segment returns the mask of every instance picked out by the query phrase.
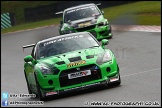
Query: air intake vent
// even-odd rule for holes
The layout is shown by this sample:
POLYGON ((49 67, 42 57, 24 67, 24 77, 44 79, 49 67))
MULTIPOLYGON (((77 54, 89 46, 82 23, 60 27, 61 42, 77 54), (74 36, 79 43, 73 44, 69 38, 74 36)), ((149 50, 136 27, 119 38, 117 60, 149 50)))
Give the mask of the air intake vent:
POLYGON ((51 71, 53 71, 53 75, 59 75, 57 74, 61 71, 59 69, 55 68, 51 71))
POLYGON ((94 55, 89 55, 85 57, 88 59, 93 58, 94 58, 94 55))
POLYGON ((59 61, 61 62, 56 62, 57 65, 61 65, 66 63, 63 61, 59 61))
POLYGON ((81 28, 77 28, 76 31, 81 32, 88 30, 94 29, 96 26, 97 25, 93 25, 89 26, 81 28))
POLYGON ((77 61, 82 60, 80 56, 76 57, 70 58, 69 59, 70 62, 74 62, 77 61))

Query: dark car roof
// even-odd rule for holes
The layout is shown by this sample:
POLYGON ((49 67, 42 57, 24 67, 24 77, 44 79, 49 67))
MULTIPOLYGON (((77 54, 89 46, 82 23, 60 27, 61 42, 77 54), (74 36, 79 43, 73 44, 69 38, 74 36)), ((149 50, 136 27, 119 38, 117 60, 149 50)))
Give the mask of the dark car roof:
POLYGON ((84 4, 76 6, 71 7, 64 10, 65 11, 70 10, 81 7, 88 6, 92 6, 96 4, 93 3, 89 3, 91 4, 84 4))
POLYGON ((79 33, 74 33, 62 35, 60 35, 46 39, 40 41, 37 43, 41 43, 45 42, 59 38, 61 38, 71 36, 81 35, 82 33, 82 35, 85 34, 89 34, 89 32, 77 32, 79 33))

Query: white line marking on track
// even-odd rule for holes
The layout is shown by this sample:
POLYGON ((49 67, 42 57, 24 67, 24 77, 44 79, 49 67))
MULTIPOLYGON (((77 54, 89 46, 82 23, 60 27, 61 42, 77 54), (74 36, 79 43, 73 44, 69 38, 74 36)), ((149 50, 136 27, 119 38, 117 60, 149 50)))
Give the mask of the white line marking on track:
POLYGON ((141 72, 132 74, 130 74, 122 76, 120 77, 125 77, 135 75, 145 73, 153 71, 160 70, 162 68, 156 68, 158 69, 154 69, 141 72))

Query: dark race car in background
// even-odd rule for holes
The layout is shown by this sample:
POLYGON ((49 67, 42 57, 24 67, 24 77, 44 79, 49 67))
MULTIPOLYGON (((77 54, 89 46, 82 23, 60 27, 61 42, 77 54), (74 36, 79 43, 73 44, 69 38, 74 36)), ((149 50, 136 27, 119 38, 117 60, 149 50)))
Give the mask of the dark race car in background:
POLYGON ((89 32, 95 36, 98 40, 106 38, 110 38, 112 37, 111 26, 107 19, 104 18, 104 12, 99 9, 94 3, 89 3, 91 4, 86 4, 72 7, 68 8, 61 12, 57 12, 56 14, 64 13, 63 14, 63 21, 60 21, 60 26, 59 31, 60 35, 65 34, 73 33, 77 32, 81 32, 85 31, 89 32))

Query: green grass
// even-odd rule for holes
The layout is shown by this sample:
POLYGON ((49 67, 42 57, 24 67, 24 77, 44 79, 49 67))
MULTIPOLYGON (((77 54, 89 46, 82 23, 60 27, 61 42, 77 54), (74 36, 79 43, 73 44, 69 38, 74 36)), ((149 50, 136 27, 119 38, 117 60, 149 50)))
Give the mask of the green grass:
POLYGON ((59 20, 62 20, 62 18, 56 18, 58 19, 53 19, 40 21, 31 23, 24 24, 16 26, 11 27, 6 29, 1 30, 1 34, 5 33, 12 32, 19 30, 33 29, 33 28, 46 26, 51 25, 57 24, 61 21, 59 20))
POLYGON ((136 17, 138 24, 143 25, 156 25, 161 26, 161 16, 155 15, 156 16, 152 15, 137 15, 136 17))
POLYGON ((106 18, 109 19, 110 22, 115 19, 122 15, 129 15, 131 17, 135 18, 137 20, 137 24, 142 25, 161 25, 161 1, 141 1, 143 2, 139 2, 127 4, 122 5, 108 8, 103 9, 106 14, 105 15, 106 18))
MULTIPOLYGON (((139 2, 127 4, 113 7, 103 9, 105 14, 104 15, 110 22, 114 20, 122 15, 129 15, 133 18, 136 19, 138 25, 161 25, 161 1, 141 1, 143 2, 139 2)), ((46 26, 55 24, 59 24, 59 21, 63 18, 59 18, 55 19, 47 20, 31 23, 25 24, 9 28, 2 30, 1 29, 1 34, 9 32, 13 32, 13 31, 29 29, 37 27, 46 26)))

